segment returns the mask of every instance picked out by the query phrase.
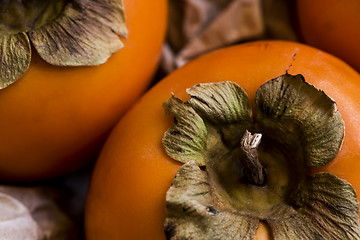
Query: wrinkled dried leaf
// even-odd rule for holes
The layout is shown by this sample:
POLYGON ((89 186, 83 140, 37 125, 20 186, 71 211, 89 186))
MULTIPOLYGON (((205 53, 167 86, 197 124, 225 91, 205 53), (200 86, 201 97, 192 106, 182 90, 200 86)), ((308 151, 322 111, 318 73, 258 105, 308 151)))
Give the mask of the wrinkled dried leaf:
POLYGON ((0 34, 16 34, 22 32, 26 32, 32 29, 38 28, 42 26, 48 22, 53 20, 58 14, 62 10, 65 0, 53 0, 49 1, 39 0, 14 1, 4 0, 0 0, 0 34))
MULTIPOLYGON (((225 6, 223 10, 218 13, 215 18, 203 21, 196 31, 188 38, 189 40, 179 53, 177 61, 177 65, 180 66, 186 62, 200 55, 212 50, 235 43, 241 40, 243 41, 259 37, 264 33, 262 16, 261 1, 259 0, 234 0, 225 6)), ((198 14, 199 16, 206 15, 205 9, 197 8, 198 14)), ((186 30, 192 25, 190 24, 184 26, 186 30)), ((191 17, 188 22, 191 22, 191 17)))
POLYGON ((214 206, 215 201, 211 196, 211 188, 208 182, 206 174, 193 162, 189 162, 182 167, 178 172, 166 196, 167 206, 167 218, 165 224, 165 233, 168 239, 223 239, 246 240, 252 240, 254 237, 259 224, 259 220, 248 216, 242 216, 231 210, 220 209, 214 206))
POLYGON ((354 190, 350 184, 343 180, 329 173, 319 173, 312 176, 308 176, 308 180, 301 189, 290 204, 296 211, 297 213, 285 219, 271 220, 267 220, 275 239, 301 239, 305 240, 324 239, 360 239, 360 233, 358 207, 358 201, 354 190))
POLYGON ((248 97, 245 91, 238 85, 231 82, 220 82, 218 83, 210 83, 198 84, 188 89, 187 92, 191 97, 189 101, 190 105, 206 119, 216 124, 217 123, 229 124, 239 122, 252 120, 252 111, 248 97))
POLYGON ((179 99, 174 97, 169 99, 163 104, 166 114, 174 114, 175 123, 164 135, 162 142, 165 148, 165 151, 173 158, 184 163, 190 161, 196 161, 200 165, 204 165, 204 152, 206 148, 207 131, 203 121, 199 115, 188 104, 184 103, 179 99))
POLYGON ((31 49, 28 37, 24 33, 20 33, 15 35, 1 35, 0 38, 0 89, 4 88, 8 86, 14 82, 23 75, 28 68, 31 60, 31 49))
MULTIPOLYGON (((267 82, 258 89, 255 97, 257 118, 261 123, 262 119, 276 123, 279 129, 282 124, 286 125, 289 122, 293 122, 296 126, 295 130, 300 132, 303 143, 303 149, 305 153, 305 164, 308 166, 323 166, 335 158, 342 144, 345 130, 344 122, 336 106, 335 102, 322 91, 309 84, 305 83, 303 76, 299 75, 294 76, 286 74, 267 82)), ((293 128, 287 128, 290 134, 295 134, 289 130, 293 128)))
POLYGON ((47 239, 56 240, 68 240, 75 239, 76 234, 73 228, 72 223, 64 213, 60 209, 54 201, 54 197, 57 193, 48 188, 34 187, 26 187, 6 186, 2 185, 0 188, 0 239, 39 240, 47 239), (6 238, 3 236, 11 236, 11 238, 6 238))
POLYGON ((126 30, 122 6, 119 1, 110 1, 108 6, 97 1, 88 1, 85 3, 79 2, 80 8, 74 7, 73 4, 67 4, 64 10, 58 18, 43 27, 32 31, 28 33, 32 43, 42 58, 53 65, 67 66, 96 65, 104 63, 111 55, 120 49, 123 45, 119 37, 116 33, 120 34, 125 38, 127 33, 126 30))
POLYGON ((280 39, 294 41, 298 40, 293 27, 290 2, 285 0, 198 0, 169 0, 169 29, 166 43, 163 49, 162 69, 165 73, 169 73, 191 60, 200 55, 218 48, 251 40, 270 39, 280 39))
POLYGON ((84 10, 85 10, 85 14, 91 19, 95 19, 101 23, 105 27, 110 29, 117 34, 126 39, 128 33, 125 22, 126 22, 125 15, 125 11, 124 7, 123 0, 107 0, 105 4, 103 0, 95 0, 89 1, 79 0, 75 2, 84 10))
POLYGON ((29 211, 21 202, 14 198, 6 194, 0 192, 0 239, 23 240, 23 239, 34 240, 38 240, 43 238, 43 234, 37 224, 31 216, 29 211))

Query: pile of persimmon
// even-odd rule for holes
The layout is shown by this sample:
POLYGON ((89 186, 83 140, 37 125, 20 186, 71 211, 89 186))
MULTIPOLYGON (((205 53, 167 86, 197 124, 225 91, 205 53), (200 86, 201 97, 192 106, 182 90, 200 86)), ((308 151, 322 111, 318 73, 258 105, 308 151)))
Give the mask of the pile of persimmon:
MULTIPOLYGON (((360 146, 358 124, 360 117, 360 77, 358 73, 341 60, 320 50, 299 43, 279 41, 260 41, 228 47, 202 56, 174 72, 161 81, 143 96, 119 122, 106 142, 95 167, 90 185, 86 204, 85 229, 87 239, 148 239, 155 240, 187 236, 200 236, 191 229, 198 227, 205 230, 203 234, 221 227, 209 228, 203 225, 202 218, 210 221, 210 217, 225 213, 229 203, 202 206, 193 201, 181 203, 185 196, 194 192, 198 187, 188 188, 181 184, 184 168, 206 171, 210 166, 202 166, 202 158, 210 158, 218 153, 206 148, 218 144, 217 140, 201 140, 206 134, 200 130, 205 126, 209 134, 218 134, 218 141, 234 141, 226 138, 227 134, 244 132, 230 126, 226 128, 222 123, 232 121, 220 114, 209 115, 207 109, 219 103, 220 107, 216 109, 221 113, 221 103, 235 99, 226 95, 219 95, 220 90, 215 90, 215 86, 222 85, 226 89, 238 89, 243 96, 248 96, 250 105, 246 107, 247 111, 262 109, 263 113, 256 113, 252 118, 245 114, 246 123, 255 121, 254 130, 261 129, 268 116, 277 116, 281 124, 268 122, 271 127, 265 131, 263 138, 271 146, 268 140, 279 134, 285 134, 288 141, 275 140, 286 146, 294 141, 300 143, 288 149, 296 150, 289 155, 301 161, 291 169, 307 176, 322 176, 331 176, 335 184, 344 184, 348 197, 344 197, 336 206, 320 202, 317 195, 332 190, 332 188, 323 188, 322 182, 318 180, 314 196, 297 198, 291 211, 303 211, 304 216, 320 210, 311 204, 304 210, 302 204, 312 197, 325 207, 324 221, 331 225, 335 220, 332 214, 350 201, 349 215, 343 214, 351 227, 344 226, 344 230, 339 230, 339 234, 359 236, 358 202, 360 190, 359 171, 360 146), (285 120, 281 117, 296 112, 293 108, 284 107, 281 95, 274 95, 278 92, 289 98, 288 88, 293 95, 291 101, 301 106, 301 111, 295 114, 300 117, 309 115, 307 105, 326 106, 325 110, 313 110, 320 121, 325 116, 336 119, 333 125, 337 132, 333 138, 329 130, 329 140, 316 141, 316 126, 323 126, 316 121, 306 127, 311 136, 311 141, 304 137, 301 141, 286 134, 287 130, 276 128, 284 126, 291 126, 288 130, 302 136, 304 130, 297 130, 302 121, 285 120), (330 162, 324 166, 316 161, 308 163, 306 159, 312 155, 327 155, 330 151, 330 162), (269 108, 261 103, 253 103, 255 99, 264 98, 278 106, 278 110, 269 108), (301 85, 297 88, 280 81, 287 78, 301 85), (183 194, 175 195, 173 191, 177 187, 187 189, 183 194), (255 92, 260 88, 267 88, 269 84, 274 86, 266 90, 268 95, 255 92), (330 138, 336 142, 329 147, 315 147, 320 143, 329 146, 330 138), (188 223, 184 219, 189 215, 199 216, 188 223), (216 125, 224 126, 218 132, 213 130, 216 125), (184 217, 177 222, 172 218, 177 215, 184 217), (305 103, 300 100, 315 97, 315 99, 305 103), (199 89, 204 89, 208 97, 204 97, 199 89), (301 150, 303 145, 311 145, 309 149, 301 150), (186 141, 194 141, 187 146, 186 141), (192 206, 201 206, 194 210, 192 206), (178 210, 174 214, 172 208, 178 210), (193 122, 189 126, 187 121, 193 122), (334 220, 329 222, 325 218, 334 220), (178 197, 171 200, 172 196, 178 197)), ((266 239, 282 232, 273 228, 272 216, 260 220, 260 229, 255 236, 259 239, 266 239)), ((308 238, 330 234, 323 227, 315 227, 319 222, 309 220, 307 228, 311 229, 308 238)), ((262 182, 251 187, 258 189, 267 187, 267 179, 275 179, 270 175, 262 182)), ((265 164, 265 173, 270 174, 273 170, 265 164)), ((236 112, 236 108, 229 108, 228 113, 236 112)), ((218 160, 227 159, 229 155, 225 154, 218 160)), ((326 195, 341 197, 343 193, 326 195)), ((198 179, 192 175, 186 181, 198 179)), ((304 230, 303 225, 299 225, 299 233, 304 230)), ((234 201, 232 206, 237 206, 242 204, 234 201)), ((296 174, 290 174, 290 178, 297 178, 296 174)), ((207 176, 212 176, 214 172, 209 172, 207 176)), ((240 170, 234 172, 242 174, 240 170)))

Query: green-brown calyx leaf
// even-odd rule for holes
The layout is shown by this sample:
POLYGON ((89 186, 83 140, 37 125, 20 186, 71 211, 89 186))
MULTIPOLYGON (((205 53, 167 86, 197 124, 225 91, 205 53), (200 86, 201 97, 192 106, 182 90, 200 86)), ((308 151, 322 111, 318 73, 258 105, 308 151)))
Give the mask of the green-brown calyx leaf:
POLYGON ((360 239, 359 213, 357 197, 354 190, 350 184, 334 175, 327 173, 308 174, 307 167, 325 165, 335 157, 340 149, 344 135, 344 123, 334 101, 322 91, 307 83, 301 75, 294 76, 286 74, 267 82, 258 89, 255 96, 256 121, 252 117, 252 111, 247 95, 243 89, 235 83, 227 82, 199 84, 187 90, 191 98, 185 103, 173 96, 163 104, 166 112, 174 115, 174 125, 164 134, 163 145, 169 156, 184 163, 175 178, 166 196, 167 208, 167 216, 165 224, 165 232, 168 239, 253 239, 260 221, 268 225, 271 236, 275 239, 360 239))
POLYGON ((31 49, 29 46, 30 42, 42 58, 47 62, 54 65, 63 66, 90 66, 102 64, 114 53, 124 46, 119 36, 126 38, 127 34, 124 11, 122 0, 112 0, 108 1, 94 0, 87 1, 75 0, 39 0, 17 1, 0 0, 0 59, 1 63, 0 68, 0 88, 4 88, 19 79, 29 67, 31 56, 31 49))

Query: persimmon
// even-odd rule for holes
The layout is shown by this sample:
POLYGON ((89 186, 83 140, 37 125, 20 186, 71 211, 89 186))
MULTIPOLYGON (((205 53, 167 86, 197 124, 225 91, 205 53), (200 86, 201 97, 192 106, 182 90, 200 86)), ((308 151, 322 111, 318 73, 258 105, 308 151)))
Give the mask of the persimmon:
MULTIPOLYGON (((87 196, 85 212, 85 230, 87 239, 152 239, 156 240, 168 238, 183 239, 187 236, 199 237, 193 227, 202 226, 211 232, 222 225, 211 228, 203 225, 202 219, 209 223, 211 217, 224 212, 220 209, 245 205, 253 208, 235 216, 257 216, 247 223, 257 219, 251 229, 258 229, 255 239, 270 239, 274 236, 279 236, 279 230, 274 230, 275 223, 271 221, 278 198, 269 197, 269 202, 263 199, 268 193, 258 189, 268 189, 271 181, 299 183, 301 176, 314 176, 320 186, 319 193, 328 191, 319 179, 333 178, 333 185, 346 184, 338 189, 345 189, 349 194, 337 208, 351 199, 351 213, 353 226, 338 234, 359 234, 358 203, 360 187, 359 173, 360 135, 357 125, 360 114, 360 103, 359 99, 360 75, 343 61, 318 49, 294 42, 278 41, 258 41, 225 48, 203 55, 177 70, 162 80, 143 96, 116 125, 106 142, 96 163, 87 196), (234 138, 237 142, 266 144, 264 148, 282 151, 279 147, 272 148, 273 142, 291 150, 289 159, 298 159, 300 163, 291 163, 286 170, 274 170, 272 160, 266 161, 263 181, 258 182, 245 174, 246 170, 232 171, 239 166, 228 161, 238 150, 228 153, 225 142, 232 146, 234 138), (209 186, 219 200, 228 193, 229 197, 220 204, 210 205, 201 205, 201 201, 210 201, 206 197, 187 201, 188 195, 201 196, 210 191, 200 189, 209 186), (236 184, 251 183, 250 188, 256 190, 253 195, 243 201, 236 184), (252 134, 242 136, 243 130, 265 130, 261 142, 255 139, 252 134), (249 99, 233 105, 240 97, 231 97, 229 89, 249 99), (205 178, 197 175, 182 175, 191 169, 198 173, 208 171, 205 178), (201 183, 188 186, 181 181, 190 182, 197 178, 201 183), (216 99, 215 103, 220 107, 215 115, 211 115, 215 108, 211 101, 216 99), (218 183, 227 189, 216 194, 218 183), (285 118, 285 116, 296 115, 299 119, 295 121, 285 118), (211 185, 202 186, 214 176, 218 176, 217 180, 211 180, 211 185), (264 102, 280 104, 274 108, 270 108, 264 102), (241 124, 232 121, 238 118, 247 119, 241 124), (292 133, 302 135, 301 142, 292 133), (196 216, 190 222, 186 220, 188 216, 196 216), (284 138, 276 138, 278 133, 284 134, 284 138), (237 109, 244 107, 243 116, 237 109), (180 216, 179 222, 174 221, 174 216, 180 216), (230 163, 224 166, 216 161, 230 163), (222 109, 228 102, 231 107, 222 109), (279 121, 272 121, 273 114, 279 121), (323 127, 326 121, 331 127, 323 127), (323 162, 313 159, 323 159, 329 159, 323 162), (311 110, 313 105, 321 107, 311 110), (253 110, 257 116, 249 115, 253 110), (301 128, 304 123, 307 129, 301 128)), ((288 196, 297 196, 296 206, 280 212, 300 210, 309 214, 316 211, 302 208, 302 201, 319 198, 317 190, 310 196, 294 194, 295 189, 312 186, 316 189, 315 184, 294 185, 288 196)), ((312 229, 308 237, 332 235, 331 228, 316 227, 315 231, 311 221, 306 222, 306 226, 301 225, 299 220, 298 230, 312 229)), ((224 230, 228 234, 241 224, 232 224, 224 230)), ((320 215, 332 217, 335 207, 327 212, 320 215)), ((343 192, 326 196, 341 196, 343 192)), ((259 151, 259 158, 267 155, 259 151)))
MULTIPOLYGON (((26 34, 19 33, 14 37, 28 37, 35 46, 31 50, 31 61, 28 69, 24 72, 13 73, 11 62, 8 70, 0 67, 3 85, 0 94, 0 179, 8 181, 40 180, 74 171, 94 159, 111 128, 124 113, 149 86, 157 67, 166 30, 167 14, 167 0, 152 1, 148 0, 123 0, 126 30, 116 22, 112 23, 109 19, 122 20, 122 15, 116 16, 106 4, 118 5, 122 1, 88 1, 83 10, 77 8, 84 4, 74 0, 74 8, 64 8, 74 20, 65 20, 64 26, 58 23, 51 27, 63 29, 68 25, 74 24, 73 28, 65 30, 60 34, 53 31, 42 33, 42 23, 31 32, 21 20, 21 11, 16 13, 19 28, 24 27, 26 34), (74 44, 74 35, 68 38, 69 46, 62 46, 56 38, 62 39, 60 35, 67 35, 82 33, 90 35, 74 44), (57 44, 49 45, 42 43, 42 36, 48 37, 57 44), (95 63, 87 61, 87 54, 95 58, 95 63), (54 57, 58 50, 64 50, 65 54, 54 57), (96 27, 100 28, 104 33, 93 31, 96 27), (115 28, 123 35, 115 35, 115 28), (11 81, 13 76, 15 83, 9 84, 7 80, 11 81), (99 44, 100 50, 92 49, 99 44), (86 23, 75 23, 78 19, 86 23), (76 49, 78 43, 83 49, 76 49), (76 66, 82 64, 95 66, 76 66), (115 54, 111 53, 120 48, 115 54), (21 77, 15 81, 17 75, 21 77), (103 42, 99 43, 99 37, 103 42), (111 55, 107 61, 107 55, 111 55), (82 16, 83 11, 86 16, 82 16)), ((25 47, 16 49, 25 49, 21 57, 29 59, 30 50, 25 47)), ((34 2, 35 9, 49 1, 32 1, 25 4, 34 2)), ((7 17, 2 15, 0 27, 3 32, 7 17)), ((5 46, 9 41, 0 39, 5 46)), ((20 4, 20 2, 11 2, 7 4, 20 4)), ((15 61, 17 67, 21 61, 15 61)), ((62 1, 50 2, 56 4, 62 1)), ((15 17, 10 13, 9 17, 15 17)))
POLYGON ((341 1, 331 0, 330 1, 324 0, 317 1, 305 0, 297 0, 296 4, 299 32, 303 41, 308 44, 328 52, 342 59, 352 66, 358 71, 360 71, 360 47, 358 43, 360 42, 360 30, 359 32, 360 18, 359 14, 360 8, 360 2, 356 0, 341 1))

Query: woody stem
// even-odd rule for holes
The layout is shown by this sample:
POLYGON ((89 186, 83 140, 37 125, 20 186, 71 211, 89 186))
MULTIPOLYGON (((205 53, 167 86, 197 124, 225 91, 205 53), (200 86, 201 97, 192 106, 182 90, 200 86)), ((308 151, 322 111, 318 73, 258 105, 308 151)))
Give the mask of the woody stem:
POLYGON ((260 186, 265 184, 265 170, 258 158, 258 153, 257 149, 259 145, 261 140, 262 134, 259 133, 251 134, 247 129, 241 141, 241 154, 240 158, 242 165, 244 169, 244 177, 247 182, 255 185, 260 186))

